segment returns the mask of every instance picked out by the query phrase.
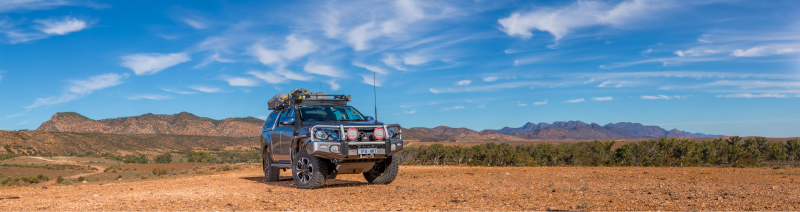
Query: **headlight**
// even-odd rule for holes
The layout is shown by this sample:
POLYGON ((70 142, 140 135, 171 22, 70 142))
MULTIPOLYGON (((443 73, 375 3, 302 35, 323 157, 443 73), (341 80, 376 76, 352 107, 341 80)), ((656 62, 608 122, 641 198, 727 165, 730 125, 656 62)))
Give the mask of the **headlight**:
POLYGON ((315 131, 314 134, 315 138, 322 140, 338 140, 338 137, 334 130, 326 130, 320 129, 315 131))
POLYGON ((396 144, 391 144, 391 151, 396 151, 396 144))
POLYGON ((339 147, 339 145, 331 145, 329 149, 330 151, 330 152, 334 153, 338 153, 340 152, 339 147))

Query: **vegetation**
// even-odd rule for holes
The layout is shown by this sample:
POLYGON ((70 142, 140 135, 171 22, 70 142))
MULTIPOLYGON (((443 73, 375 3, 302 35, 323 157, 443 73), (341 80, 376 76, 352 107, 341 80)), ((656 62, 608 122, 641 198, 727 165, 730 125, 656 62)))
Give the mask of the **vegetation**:
POLYGON ((21 177, 7 177, 1 180, 0 179, 0 184, 5 185, 13 186, 18 185, 26 185, 33 184, 49 180, 48 176, 41 174, 39 174, 35 176, 21 177))
POLYGON ((0 160, 3 160, 13 158, 19 156, 13 153, 14 152, 10 152, 5 154, 0 154, 0 160))
POLYGON ((161 176, 166 174, 170 171, 168 169, 164 168, 154 168, 152 171, 152 173, 156 176, 161 176))
POLYGON ((215 163, 217 162, 217 158, 207 152, 200 151, 194 152, 196 151, 188 151, 185 153, 188 158, 187 162, 200 162, 211 163, 215 163))
POLYGON ((124 158, 123 162, 126 163, 136 163, 145 164, 149 161, 146 155, 142 154, 141 154, 137 156, 133 155, 128 155, 124 156, 124 158))
POLYGON ((603 142, 562 143, 558 145, 548 144, 539 144, 513 147, 504 143, 499 144, 489 143, 469 147, 447 146, 436 144, 428 146, 412 147, 407 147, 398 155, 405 164, 438 165, 514 166, 691 166, 714 165, 747 166, 757 166, 766 162, 794 162, 800 159, 800 142, 796 139, 791 139, 786 142, 771 142, 763 137, 749 138, 743 141, 741 137, 734 136, 727 139, 718 138, 714 140, 698 142, 686 139, 666 138, 648 140, 640 142, 624 144, 618 148, 614 148, 615 141, 603 142))
POLYGON ((159 155, 155 157, 154 161, 157 163, 167 164, 172 162, 172 156, 170 152, 166 152, 164 153, 159 155))
POLYGON ((58 175, 56 179, 57 184, 58 183, 62 183, 64 180, 63 176, 62 175, 58 175))
POLYGON ((220 162, 229 163, 260 163, 261 161, 260 150, 254 150, 243 153, 240 153, 228 151, 224 151, 218 154, 220 162))

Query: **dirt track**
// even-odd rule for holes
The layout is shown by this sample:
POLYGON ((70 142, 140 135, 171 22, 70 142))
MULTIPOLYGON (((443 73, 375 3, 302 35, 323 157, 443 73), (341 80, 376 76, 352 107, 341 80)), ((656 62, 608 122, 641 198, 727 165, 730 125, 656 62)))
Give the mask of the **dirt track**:
MULTIPOLYGON (((103 173, 106 167, 105 166, 101 166, 91 165, 91 167, 93 167, 97 169, 97 171, 90 173, 81 174, 69 176, 64 178, 73 179, 78 179, 79 177, 92 175, 95 174, 103 173)), ((40 157, 30 157, 33 158, 38 159, 50 162, 66 164, 75 165, 80 165, 76 162, 72 161, 52 160, 40 157)), ((45 186, 55 184, 57 180, 53 179, 55 180, 51 180, 38 183, 37 185, 45 186)), ((79 183, 81 182, 76 182, 79 183)))
POLYGON ((800 169, 730 168, 613 168, 591 167, 516 167, 502 168, 468 167, 401 166, 401 177, 389 185, 367 185, 361 175, 342 175, 335 180, 329 180, 325 188, 314 190, 296 189, 288 172, 282 172, 282 182, 265 183, 260 168, 197 176, 95 185, 49 186, 48 190, 40 187, 0 189, 0 209, 5 210, 404 210, 629 210, 800 210, 800 169))

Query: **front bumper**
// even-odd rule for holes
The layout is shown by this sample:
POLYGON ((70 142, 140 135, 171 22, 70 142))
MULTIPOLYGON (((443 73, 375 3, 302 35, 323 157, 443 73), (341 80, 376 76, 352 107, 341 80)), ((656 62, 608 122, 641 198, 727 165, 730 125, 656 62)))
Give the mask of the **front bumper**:
POLYGON ((332 159, 347 160, 356 159, 354 160, 373 159, 384 159, 402 150, 404 145, 402 139, 390 139, 392 140, 380 141, 354 141, 350 142, 328 141, 319 140, 315 141, 310 141, 306 143, 306 150, 312 155, 319 157, 332 159), (371 155, 358 155, 358 148, 376 148, 377 152, 369 157, 371 155), (335 145, 339 146, 339 153, 334 153, 330 151, 330 147, 335 145), (395 150, 391 152, 391 145, 395 144, 395 150))

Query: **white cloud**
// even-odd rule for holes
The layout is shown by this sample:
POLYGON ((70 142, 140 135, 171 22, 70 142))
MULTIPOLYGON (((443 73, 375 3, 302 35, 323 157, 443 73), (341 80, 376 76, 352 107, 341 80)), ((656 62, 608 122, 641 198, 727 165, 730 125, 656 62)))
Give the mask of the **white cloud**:
POLYGON ((598 85, 597 87, 613 87, 617 88, 625 86, 625 85, 630 83, 631 82, 623 81, 617 81, 607 80, 598 85))
MULTIPOLYGON (((737 49, 732 51, 734 52, 730 54, 735 57, 760 57, 779 54, 783 54, 796 52, 800 49, 796 48, 786 48, 786 45, 769 45, 767 46, 758 46, 745 50, 737 49)), ((789 44, 789 46, 793 45, 797 46, 797 44, 789 44)))
POLYGON ((126 74, 121 75, 113 73, 105 74, 92 76, 85 80, 78 80, 70 81, 70 84, 67 89, 67 92, 55 97, 39 98, 36 99, 33 104, 25 107, 26 109, 30 109, 45 105, 54 105, 78 99, 98 90, 118 85, 122 83, 122 78, 129 76, 126 74))
POLYGON ((2 81, 2 77, 4 76, 0 75, 0 81, 2 81))
POLYGON ((108 73, 110 74, 105 74, 93 76, 86 80, 80 80, 72 81, 70 86, 68 88, 69 91, 76 94, 88 94, 96 90, 118 85, 122 83, 121 79, 124 77, 127 77, 127 74, 121 75, 113 73, 108 73))
POLYGON ((351 63, 355 66, 364 68, 370 71, 372 71, 381 74, 387 74, 388 72, 382 68, 380 67, 367 65, 362 63, 356 62, 351 63))
POLYGON ((651 48, 649 49, 648 49, 644 51, 641 52, 642 55, 645 56, 649 55, 652 51, 652 48, 651 48))
POLYGON ((739 93, 735 94, 719 95, 716 97, 729 98, 764 98, 768 97, 775 98, 786 98, 788 97, 784 94, 770 93, 757 94, 743 93, 739 93))
POLYGON ((213 62, 232 63, 236 61, 230 60, 231 59, 222 58, 218 52, 217 52, 205 58, 201 63, 194 67, 197 68, 203 67, 213 62))
POLYGON ((547 100, 546 100, 542 102, 533 102, 533 105, 546 105, 547 104, 547 100))
POLYGON ((79 98, 83 96, 70 93, 65 93, 56 97, 38 98, 35 100, 33 104, 25 107, 23 108, 30 109, 35 108, 40 106, 49 105, 53 105, 62 103, 74 100, 79 98))
POLYGON ((30 123, 30 121, 28 120, 24 120, 26 121, 23 121, 19 123, 15 124, 18 125, 24 125, 30 123))
POLYGON ((694 49, 684 50, 686 51, 680 50, 674 51, 674 53, 680 57, 691 56, 705 56, 711 54, 719 53, 719 51, 711 49, 701 48, 692 48, 694 49))
POLYGON ((440 89, 430 88, 429 91, 433 93, 453 93, 466 92, 489 91, 505 89, 524 87, 528 87, 532 89, 536 87, 547 87, 564 86, 560 83, 553 83, 530 81, 519 81, 521 82, 516 82, 500 83, 491 85, 479 86, 463 86, 448 88, 440 89))
POLYGON ((337 84, 335 80, 330 80, 326 82, 332 87, 330 88, 332 91, 336 91, 340 89, 342 87, 338 84, 337 84))
POLYGON ((443 108, 443 110, 447 110, 462 109, 467 109, 463 106, 452 106, 454 107, 449 107, 443 108))
POLYGON ((418 111, 415 109, 414 109, 410 111, 403 111, 404 113, 409 114, 414 114, 418 111))
POLYGON ((185 62, 190 61, 191 59, 188 54, 184 53, 158 54, 160 53, 143 53, 139 54, 135 54, 120 57, 123 61, 121 66, 132 69, 136 75, 146 75, 153 74, 170 67, 185 62))
POLYGON ((344 77, 344 74, 339 70, 327 65, 321 65, 317 64, 313 61, 309 61, 304 67, 304 71, 306 72, 315 74, 328 76, 333 77, 344 77))
POLYGON ((387 53, 383 59, 381 60, 388 66, 394 68, 398 70, 405 71, 406 69, 406 68, 400 65, 400 60, 397 58, 396 58, 394 54, 387 53))
POLYGON ((674 96, 658 95, 654 96, 644 95, 639 97, 641 98, 639 99, 655 100, 662 99, 666 100, 673 99, 679 99, 684 98, 686 97, 676 96, 678 95, 674 96))
POLYGON ((56 8, 62 6, 74 5, 85 6, 93 8, 106 8, 111 7, 107 5, 95 3, 91 1, 85 1, 63 0, 6 0, 4 1, 0 1, 0 13, 19 10, 27 11, 42 10, 46 10, 56 8))
POLYGON ((609 5, 603 2, 597 1, 578 1, 569 6, 558 8, 544 8, 534 11, 525 13, 515 12, 508 17, 500 19, 497 22, 502 26, 501 30, 511 36, 518 36, 526 39, 533 36, 532 30, 546 31, 553 35, 556 41, 560 39, 575 29, 600 25, 606 25, 620 27, 629 24, 634 21, 645 19, 653 15, 653 12, 667 9, 673 7, 675 2, 665 1, 654 1, 633 0, 622 2, 616 5, 609 5))
POLYGON ((170 89, 158 87, 161 89, 168 92, 181 94, 186 95, 190 94, 194 94, 196 92, 185 91, 181 91, 174 89, 170 89))
POLYGON ((317 50, 318 46, 312 41, 305 39, 301 39, 293 34, 286 37, 286 42, 282 50, 276 50, 268 49, 260 44, 255 44, 251 49, 252 53, 256 56, 261 63, 267 65, 274 65, 279 64, 283 65, 287 61, 292 60, 306 55, 317 50))
POLYGON ((498 80, 498 77, 486 77, 482 78, 484 80, 482 81, 488 82, 492 82, 498 80))
POLYGON ((182 21, 188 25, 195 29, 205 29, 209 27, 209 24, 202 20, 191 19, 189 18, 184 18, 182 21))
POLYGON ((431 61, 431 58, 418 55, 407 55, 403 57, 404 64, 409 65, 417 65, 425 63, 431 61))
POLYGON ((255 80, 247 78, 237 77, 231 77, 222 79, 228 82, 230 86, 258 86, 259 84, 259 82, 255 80))
POLYGON ((266 120, 267 118, 267 116, 257 116, 255 117, 262 120, 266 120))
POLYGON ((575 103, 584 102, 585 100, 584 98, 580 98, 578 99, 568 100, 565 102, 570 103, 575 103))
POLYGON ((70 16, 66 16, 62 19, 33 20, 33 21, 42 25, 35 27, 39 30, 47 34, 52 35, 64 35, 73 32, 79 31, 85 29, 90 25, 85 21, 70 16))
POLYGON ((455 83, 457 85, 469 85, 471 82, 471 80, 461 80, 455 83))
POLYGON ((592 99, 595 101, 609 101, 613 100, 613 97, 609 97, 611 96, 607 97, 593 97, 592 99))
POLYGON ((199 91, 209 93, 221 92, 222 91, 218 88, 213 87, 199 86, 190 86, 189 88, 199 91))
POLYGON ((362 82, 369 85, 373 85, 374 83, 374 86, 381 87, 381 81, 373 78, 375 76, 371 75, 361 75, 363 79, 362 82))
POLYGON ((252 75, 257 78, 261 79, 268 83, 273 84, 284 83, 288 80, 284 77, 279 75, 272 72, 271 72, 250 71, 246 73, 252 75))
POLYGON ((527 104, 525 103, 521 103, 521 104, 516 105, 518 106, 527 106, 527 104))
POLYGON ((139 100, 143 99, 156 100, 168 99, 172 99, 173 97, 166 95, 157 95, 145 94, 143 95, 137 95, 129 97, 126 99, 135 100, 139 100))

